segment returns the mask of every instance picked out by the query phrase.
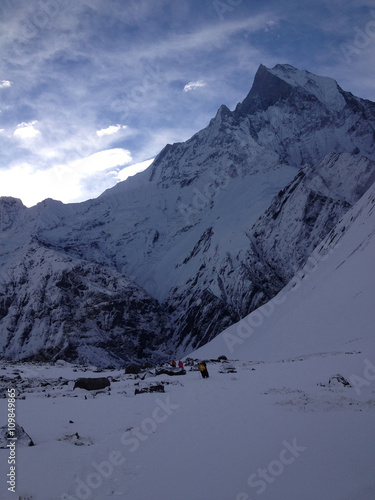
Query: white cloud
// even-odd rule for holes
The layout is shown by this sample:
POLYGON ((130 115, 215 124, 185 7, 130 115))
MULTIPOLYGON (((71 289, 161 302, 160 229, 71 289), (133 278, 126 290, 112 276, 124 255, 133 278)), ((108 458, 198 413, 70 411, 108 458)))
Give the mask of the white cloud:
POLYGON ((194 82, 194 81, 187 84, 185 86, 183 90, 184 92, 188 92, 194 90, 198 89, 197 88, 206 86, 206 84, 204 81, 200 80, 194 82))
POLYGON ((0 81, 0 89, 3 88, 9 87, 11 86, 11 82, 7 80, 4 80, 0 81))
POLYGON ((53 168, 58 171, 72 171, 77 172, 81 175, 92 175, 97 172, 102 172, 109 169, 129 163, 132 159, 131 153, 127 150, 119 148, 115 148, 113 149, 101 151, 84 158, 74 160, 66 165, 56 166, 53 168))
POLYGON ((129 177, 134 175, 147 169, 151 164, 154 160, 154 158, 147 160, 136 164, 130 165, 121 170, 117 173, 117 177, 120 181, 124 181, 125 180, 129 177))
POLYGON ((22 139, 28 139, 33 138, 40 134, 40 131, 34 128, 35 127, 33 126, 37 124, 37 121, 27 122, 23 122, 17 125, 17 129, 14 132, 14 136, 19 138, 22 139))
POLYGON ((118 183, 117 172, 112 172, 106 177, 104 172, 113 170, 115 168, 131 162, 132 157, 129 151, 121 148, 116 148, 99 152, 84 158, 77 159, 66 164, 55 165, 48 169, 39 171, 28 163, 24 163, 8 170, 0 170, 0 196, 11 196, 20 198, 25 205, 29 207, 47 198, 52 198, 66 203, 83 201, 89 198, 98 196, 106 189, 118 183), (101 178, 98 183, 98 174, 101 178))
POLYGON ((111 135, 117 133, 118 131, 127 128, 125 127, 127 126, 118 124, 116 125, 112 125, 104 129, 99 130, 96 132, 97 136, 101 137, 107 135, 111 135))

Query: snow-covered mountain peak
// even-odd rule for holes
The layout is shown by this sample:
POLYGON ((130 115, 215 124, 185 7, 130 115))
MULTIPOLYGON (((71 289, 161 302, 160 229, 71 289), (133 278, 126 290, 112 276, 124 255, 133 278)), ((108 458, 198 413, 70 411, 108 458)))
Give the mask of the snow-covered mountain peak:
POLYGON ((21 200, 17 198, 10 197, 4 196, 5 197, 0 197, 0 218, 3 218, 5 214, 10 214, 14 213, 14 214, 25 209, 26 209, 21 200))
POLYGON ((252 115, 261 109, 265 111, 279 102, 290 98, 295 99, 296 93, 302 94, 302 97, 307 100, 315 99, 331 112, 341 112, 347 103, 344 93, 335 80, 329 77, 319 76, 304 70, 299 70, 288 64, 279 64, 271 69, 263 65, 260 66, 255 76, 251 90, 245 100, 237 106, 236 110, 239 115, 248 114, 252 115))
POLYGON ((267 67, 261 64, 255 75, 253 84, 248 94, 244 100, 237 105, 235 112, 237 116, 249 115, 253 115, 259 111, 266 111, 269 107, 274 105, 281 99, 286 99, 291 94, 291 85, 287 82, 272 73, 267 67))
POLYGON ((0 197, 0 230, 4 230, 10 227, 20 214, 22 212, 27 210, 20 199, 9 197, 0 197))
POLYGON ((288 64, 278 64, 273 68, 268 70, 271 74, 276 76, 294 87, 301 87, 313 95, 329 109, 333 111, 341 111, 346 104, 340 88, 335 80, 331 78, 322 76, 318 76, 306 70, 300 70, 288 64))

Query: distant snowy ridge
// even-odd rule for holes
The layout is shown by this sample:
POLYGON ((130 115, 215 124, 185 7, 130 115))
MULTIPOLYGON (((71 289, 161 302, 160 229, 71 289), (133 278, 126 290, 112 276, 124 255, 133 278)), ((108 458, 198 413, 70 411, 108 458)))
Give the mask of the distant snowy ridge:
POLYGON ((125 362, 170 356, 173 351, 177 357, 206 343, 227 327, 270 299, 284 287, 318 244, 375 180, 375 104, 343 91, 334 80, 298 70, 288 65, 277 65, 272 70, 260 65, 248 96, 232 111, 223 105, 207 127, 185 142, 165 146, 148 169, 108 190, 95 200, 67 205, 49 199, 27 210, 17 199, 0 198, 0 344, 4 358, 44 359, 60 357, 73 361, 119 365, 125 362))

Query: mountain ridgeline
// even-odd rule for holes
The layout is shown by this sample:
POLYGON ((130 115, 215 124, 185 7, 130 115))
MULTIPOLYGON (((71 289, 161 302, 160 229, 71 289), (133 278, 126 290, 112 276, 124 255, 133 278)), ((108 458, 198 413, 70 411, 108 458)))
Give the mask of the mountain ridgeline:
POLYGON ((222 105, 209 125, 185 142, 166 146, 147 170, 109 189, 96 199, 77 204, 66 204, 48 199, 29 209, 16 199, 0 197, 0 356, 5 359, 50 361, 61 359, 100 366, 122 366, 132 362, 157 362, 173 355, 180 357, 206 343, 227 327, 269 300, 289 282, 321 241, 375 181, 375 103, 356 97, 340 88, 334 80, 297 69, 289 65, 277 65, 272 70, 260 65, 248 96, 232 111, 222 105))

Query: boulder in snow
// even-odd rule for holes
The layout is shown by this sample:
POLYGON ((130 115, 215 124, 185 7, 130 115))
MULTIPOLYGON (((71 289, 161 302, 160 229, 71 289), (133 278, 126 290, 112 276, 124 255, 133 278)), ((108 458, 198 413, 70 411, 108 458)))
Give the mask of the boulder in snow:
POLYGON ((136 388, 134 393, 135 395, 145 393, 153 393, 158 392, 163 393, 165 392, 164 385, 162 384, 158 384, 156 385, 152 385, 147 387, 139 388, 141 389, 136 388))
POLYGON ((352 387, 349 381, 339 374, 337 374, 329 378, 328 386, 337 386, 352 387))
POLYGON ((185 369, 176 368, 172 367, 161 367, 163 368, 158 368, 155 370, 155 374, 158 375, 159 375, 163 374, 171 376, 181 375, 185 375, 186 373, 185 369))
POLYGON ((106 377, 99 377, 95 378, 81 378, 77 379, 74 385, 73 390, 77 388, 88 390, 88 391, 97 390, 103 389, 109 386, 110 386, 110 380, 106 377))
POLYGON ((139 365, 133 364, 131 364, 127 366, 125 370, 125 374, 134 374, 136 375, 140 373, 141 372, 141 368, 139 365))
POLYGON ((20 425, 16 424, 14 430, 9 430, 7 425, 0 428, 0 448, 6 449, 8 445, 13 441, 11 440, 16 438, 17 446, 34 446, 33 440, 31 438, 20 425), (10 434, 14 431, 14 435, 10 434))
POLYGON ((93 444, 92 438, 88 437, 84 437, 80 436, 76 431, 76 433, 70 434, 66 434, 58 438, 58 441, 65 441, 73 444, 77 446, 88 446, 93 444))

